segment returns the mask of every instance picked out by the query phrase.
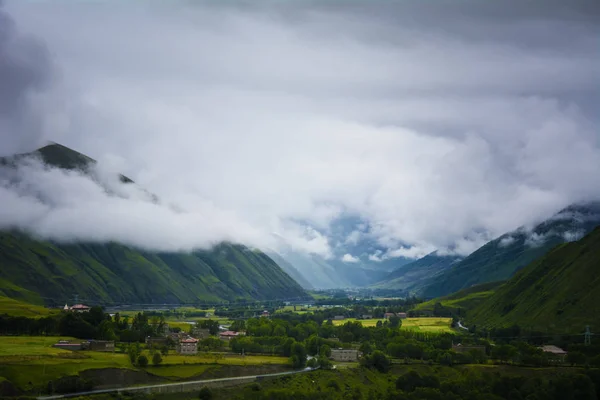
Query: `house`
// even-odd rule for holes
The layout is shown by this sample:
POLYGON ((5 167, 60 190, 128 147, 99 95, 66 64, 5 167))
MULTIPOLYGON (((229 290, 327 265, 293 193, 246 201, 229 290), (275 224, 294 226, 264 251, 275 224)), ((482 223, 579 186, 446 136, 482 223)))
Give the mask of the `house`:
POLYGON ((345 316, 336 315, 333 319, 336 320, 345 320, 345 316))
POLYGON ((73 306, 69 307, 68 304, 65 304, 65 305, 63 308, 64 311, 79 312, 89 312, 90 308, 90 307, 87 306, 82 304, 77 304, 73 306))
POLYGON ((545 353, 548 354, 550 359, 560 362, 564 362, 568 353, 564 350, 556 346, 552 345, 545 345, 539 348, 545 353))
POLYGON ((200 339, 204 339, 210 337, 210 333, 209 329, 201 328, 197 326, 193 326, 191 330, 191 335, 196 338, 200 339))
POLYGON ((90 307, 82 304, 77 304, 71 307, 70 306, 70 311, 74 312, 78 312, 80 313, 85 312, 89 312, 90 311, 90 307))
POLYGON ((358 350, 352 349, 344 349, 341 348, 337 349, 332 349, 330 358, 335 361, 342 362, 353 362, 358 361, 358 350))
POLYGON ((396 315, 395 313, 388 312, 384 313, 384 319, 389 319, 391 317, 395 317, 396 315))
POLYGON ((267 319, 270 315, 269 311, 265 310, 264 310, 261 315, 261 317, 266 317, 267 319))
POLYGON ((177 345, 177 351, 179 354, 186 355, 196 355, 198 351, 198 340, 190 337, 186 337, 188 338, 182 339, 180 340, 177 345))
POLYGON ((53 345, 53 347, 66 350, 77 351, 83 350, 88 346, 86 346, 82 343, 73 343, 69 341, 64 340, 60 340, 60 341, 53 345))
POLYGON ((459 344, 454 345, 453 343, 452 347, 452 350, 457 353, 468 353, 472 351, 478 351, 484 354, 486 354, 486 347, 482 345, 463 345, 459 343, 459 344))
POLYGON ((400 312, 396 314, 396 316, 402 319, 408 318, 407 317, 407 313, 403 312, 400 312))
POLYGON ((243 335, 241 332, 227 331, 226 331, 219 333, 219 335, 220 339, 228 341, 238 336, 243 335))
POLYGON ((115 342, 113 341, 97 340, 92 340, 88 341, 88 349, 94 351, 110 352, 114 352, 115 348, 115 342))
POLYGON ((368 314, 363 314, 362 317, 362 319, 371 319, 373 318, 372 315, 368 314))

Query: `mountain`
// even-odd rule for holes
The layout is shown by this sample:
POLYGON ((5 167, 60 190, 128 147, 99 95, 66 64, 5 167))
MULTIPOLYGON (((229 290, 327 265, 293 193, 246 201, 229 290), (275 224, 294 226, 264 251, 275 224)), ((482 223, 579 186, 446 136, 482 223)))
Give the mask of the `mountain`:
POLYGON ((332 221, 326 229, 309 226, 309 221, 301 221, 314 230, 327 237, 331 246, 332 255, 328 258, 313 254, 309 255, 295 251, 281 238, 279 255, 297 270, 299 274, 315 288, 321 289, 353 287, 363 287, 381 280, 395 269, 412 261, 403 257, 387 258, 382 256, 390 250, 378 244, 368 222, 356 216, 343 213, 332 221))
POLYGON ((353 286, 345 276, 339 274, 333 266, 328 263, 325 259, 320 256, 297 252, 290 250, 286 250, 277 254, 296 270, 313 288, 317 289, 340 288, 353 286))
POLYGON ((509 278, 526 265, 541 257, 556 245, 579 238, 588 233, 600 224, 600 202, 594 202, 585 204, 572 205, 564 209, 549 219, 537 225, 531 230, 521 228, 513 232, 505 234, 494 240, 489 242, 458 263, 433 278, 421 294, 424 298, 433 298, 443 296, 480 283, 505 280, 509 278))
MULTIPOLYGON (((76 295, 89 302, 117 303, 181 303, 246 299, 288 299, 308 296, 302 288, 270 258, 263 253, 238 244, 222 243, 209 250, 199 250, 187 253, 162 253, 146 251, 115 243, 86 243, 64 244, 39 240, 15 231, 3 231, 0 235, 0 295, 37 303, 62 303, 76 295)), ((95 161, 64 146, 52 144, 30 154, 39 157, 50 166, 87 171, 95 161)), ((0 160, 0 164, 7 168, 16 167, 16 161, 29 155, 21 155, 0 160)), ((130 179, 122 176, 122 182, 133 183, 130 179)))
POLYGON ((516 324, 524 328, 545 330, 550 329, 554 332, 581 332, 587 324, 598 330, 600 326, 600 276, 599 272, 600 260, 600 226, 579 241, 560 245, 518 272, 515 276, 496 289, 492 295, 468 313, 468 323, 491 327, 508 326, 516 324))
POLYGON ((464 258, 456 255, 438 255, 437 251, 429 254, 424 257, 413 262, 402 266, 393 271, 386 276, 381 281, 369 286, 375 289, 402 290, 412 294, 420 292, 429 282, 444 271, 464 258))
POLYGON ((297 282, 305 289, 309 290, 314 288, 312 284, 303 276, 301 272, 297 270, 294 266, 287 261, 277 253, 272 251, 265 253, 273 260, 291 277, 297 282))

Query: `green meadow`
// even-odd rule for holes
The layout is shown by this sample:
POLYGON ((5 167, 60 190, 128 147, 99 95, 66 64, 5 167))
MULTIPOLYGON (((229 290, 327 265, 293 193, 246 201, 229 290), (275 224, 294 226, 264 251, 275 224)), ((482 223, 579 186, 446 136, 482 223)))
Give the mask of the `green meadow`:
MULTIPOLYGON (((410 318, 402 319, 402 329, 407 330, 434 333, 454 332, 450 325, 451 325, 451 318, 427 317, 419 317, 417 318, 410 318)), ((337 326, 342 325, 348 322, 359 322, 366 327, 372 327, 376 326, 378 321, 386 321, 383 319, 370 319, 364 320, 358 319, 348 318, 344 320, 333 320, 333 324, 337 326)))
MULTIPOLYGON (((58 340, 68 340, 77 341, 77 339, 61 337, 38 337, 15 336, 11 337, 0 337, 0 379, 6 378, 18 387, 26 390, 45 387, 49 381, 55 380, 65 376, 74 375, 89 369, 118 368, 124 369, 139 370, 139 368, 132 366, 126 354, 122 353, 111 353, 88 351, 73 352, 52 347, 58 340)), ((244 356, 233 354, 200 353, 195 356, 184 356, 172 353, 164 357, 161 365, 157 366, 150 365, 144 369, 148 373, 164 377, 185 378, 201 374, 209 369, 224 366, 289 365, 289 359, 284 357, 266 356, 244 356)), ((143 353, 151 359, 148 353, 143 353)))

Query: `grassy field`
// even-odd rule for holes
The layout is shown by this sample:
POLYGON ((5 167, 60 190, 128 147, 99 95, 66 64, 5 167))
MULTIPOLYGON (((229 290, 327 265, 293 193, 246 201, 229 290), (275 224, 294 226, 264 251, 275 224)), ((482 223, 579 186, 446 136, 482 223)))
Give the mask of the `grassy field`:
MULTIPOLYGON (((450 326, 451 322, 451 318, 425 317, 420 317, 418 318, 407 318, 402 320, 402 329, 407 330, 426 332, 434 333, 453 332, 452 328, 450 326)), ((337 326, 345 324, 346 322, 357 321, 366 327, 375 327, 378 321, 386 321, 384 320, 375 319, 361 320, 349 318, 344 320, 334 320, 333 324, 337 326)))
POLYGON ((13 316, 22 316, 31 318, 48 316, 53 313, 58 313, 60 310, 54 310, 43 307, 44 306, 35 305, 9 298, 4 296, 0 296, 0 314, 7 314, 13 316))
POLYGON ((402 329, 416 331, 434 333, 451 333, 455 331, 450 327, 452 320, 451 318, 427 317, 421 317, 419 318, 407 318, 402 320, 402 329))
MULTIPOLYGON (((50 381, 64 376, 73 375, 88 369, 114 368, 137 369, 130 364, 127 356, 122 353, 108 353, 87 351, 77 352, 53 348, 53 344, 62 339, 77 340, 71 338, 49 337, 20 337, 0 337, 0 378, 6 378, 19 387, 26 390, 34 387, 43 387, 50 381)), ((162 366, 156 367, 150 366, 145 369, 149 373, 165 377, 184 378, 200 374, 213 366, 220 365, 228 365, 247 366, 271 364, 276 365, 289 365, 289 359, 284 357, 260 356, 244 356, 233 354, 224 354, 200 353, 195 356, 183 356, 173 353, 163 357, 162 366)))

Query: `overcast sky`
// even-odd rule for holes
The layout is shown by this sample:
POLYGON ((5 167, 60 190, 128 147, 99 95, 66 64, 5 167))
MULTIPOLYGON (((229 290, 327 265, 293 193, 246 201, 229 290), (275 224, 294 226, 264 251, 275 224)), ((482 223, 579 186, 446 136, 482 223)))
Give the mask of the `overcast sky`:
MULTIPOLYGON (((46 237, 68 240, 117 240, 162 251, 203 247, 227 238, 263 248, 288 244, 299 250, 331 256, 330 223, 342 215, 352 215, 369 224, 369 237, 388 248, 389 254, 417 257, 430 251, 450 247, 464 255, 491 238, 549 215, 571 202, 600 198, 600 136, 598 128, 600 103, 600 4, 597 0, 421 1, 95 1, 5 1, 0 11, 0 155, 32 150, 52 139, 99 160, 103 172, 120 171, 176 209, 149 203, 143 194, 122 188, 120 197, 108 196, 97 184, 77 174, 48 171, 32 164, 23 169, 20 186, 0 185, 0 227, 17 226, 46 237)), ((351 232, 350 242, 365 233, 351 232)), ((359 255, 348 254, 347 262, 359 255)))

